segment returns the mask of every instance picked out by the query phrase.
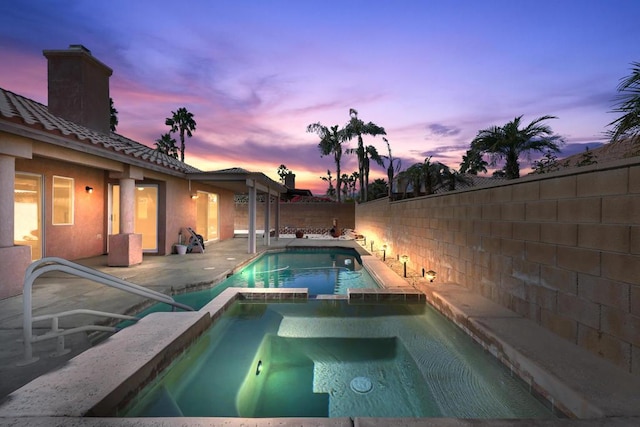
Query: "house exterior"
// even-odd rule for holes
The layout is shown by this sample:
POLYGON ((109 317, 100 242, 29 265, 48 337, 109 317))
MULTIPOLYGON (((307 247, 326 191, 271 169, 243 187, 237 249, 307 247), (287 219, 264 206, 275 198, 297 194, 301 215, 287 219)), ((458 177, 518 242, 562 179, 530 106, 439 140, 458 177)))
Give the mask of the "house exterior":
MULTIPOLYGON (((0 299, 21 294, 26 269, 31 262, 46 257, 58 257, 73 260, 107 254, 108 265, 126 267, 142 263, 144 254, 169 255, 181 238, 188 240, 186 227, 191 227, 208 242, 234 238, 234 194, 249 194, 249 228, 253 227, 253 238, 248 239, 248 252, 256 252, 255 232, 256 198, 259 193, 270 195, 263 214, 265 225, 279 227, 279 197, 287 188, 260 173, 238 168, 221 171, 205 172, 130 139, 110 131, 109 78, 113 71, 91 55, 91 51, 80 45, 72 45, 66 50, 44 50, 48 63, 48 107, 0 87, 0 299)), ((270 236, 264 237, 268 245, 270 236)))

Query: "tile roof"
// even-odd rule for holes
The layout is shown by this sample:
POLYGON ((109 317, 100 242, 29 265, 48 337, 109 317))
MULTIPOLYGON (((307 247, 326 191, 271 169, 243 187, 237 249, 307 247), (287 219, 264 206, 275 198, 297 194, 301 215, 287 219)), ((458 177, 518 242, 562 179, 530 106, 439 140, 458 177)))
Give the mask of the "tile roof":
POLYGON ((200 170, 152 148, 115 133, 106 134, 98 132, 51 114, 46 106, 35 101, 0 88, 0 119, 19 124, 56 135, 61 135, 79 143, 85 143, 104 150, 104 157, 110 158, 110 152, 117 152, 126 156, 179 172, 186 173, 200 172, 200 170))
POLYGON ((232 167, 234 168, 230 168, 214 171, 211 172, 222 174, 244 174, 249 173, 251 172, 243 168, 237 167, 232 167))

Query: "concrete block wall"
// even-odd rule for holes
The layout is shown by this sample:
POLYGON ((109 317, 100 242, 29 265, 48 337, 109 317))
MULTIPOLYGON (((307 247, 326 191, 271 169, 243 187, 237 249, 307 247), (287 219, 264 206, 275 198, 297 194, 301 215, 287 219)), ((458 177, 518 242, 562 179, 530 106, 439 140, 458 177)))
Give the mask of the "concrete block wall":
POLYGON ((438 282, 460 284, 534 321, 564 338, 597 354, 629 372, 640 375, 640 159, 634 158, 600 166, 596 165, 547 175, 530 176, 488 188, 454 192, 394 202, 384 199, 357 205, 356 210, 356 229, 367 238, 367 249, 374 240, 374 252, 388 244, 386 256, 409 255, 408 269, 413 275, 421 274, 422 268, 436 270, 438 282))

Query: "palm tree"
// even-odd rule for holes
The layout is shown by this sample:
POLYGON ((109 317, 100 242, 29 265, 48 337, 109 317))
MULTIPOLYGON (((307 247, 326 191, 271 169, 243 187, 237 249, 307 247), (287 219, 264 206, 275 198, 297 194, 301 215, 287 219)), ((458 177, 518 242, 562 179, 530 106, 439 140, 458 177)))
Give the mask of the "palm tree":
POLYGON ((365 179, 364 179, 367 197, 368 199, 369 185, 370 160, 375 161, 379 166, 384 166, 382 158, 379 154, 374 146, 369 145, 365 147, 365 154, 363 164, 363 170, 365 175, 365 179))
POLYGON ((510 179, 519 178, 519 165, 518 160, 521 153, 532 151, 537 151, 541 152, 547 150, 554 152, 560 151, 558 143, 562 142, 561 136, 554 135, 549 126, 542 124, 543 121, 558 117, 546 115, 536 119, 524 128, 520 130, 521 116, 517 117, 512 121, 501 127, 495 126, 480 131, 471 143, 471 149, 481 153, 489 153, 492 157, 492 165, 496 164, 497 160, 502 159, 506 161, 504 169, 506 178, 510 179))
POLYGON ((185 132, 188 137, 192 137, 192 131, 195 131, 196 127, 196 123, 193 118, 193 114, 189 112, 186 108, 182 107, 176 111, 172 111, 172 117, 166 119, 165 124, 171 127, 171 132, 179 132, 181 144, 180 149, 180 160, 184 163, 185 141, 185 132))
POLYGON ((344 140, 344 133, 342 130, 338 130, 338 125, 333 126, 329 129, 318 122, 308 125, 307 132, 314 132, 321 138, 318 147, 322 156, 333 154, 336 167, 336 183, 337 201, 341 203, 341 189, 342 185, 341 164, 341 157, 343 152, 342 143, 344 140))
POLYGON ((608 126, 615 126, 610 133, 612 143, 623 137, 631 137, 640 134, 640 62, 634 62, 632 65, 632 74, 622 80, 618 87, 619 94, 617 107, 612 111, 618 113, 622 113, 623 115, 609 124, 608 126))
POLYGON ((423 186, 427 196, 433 194, 440 188, 446 186, 450 189, 455 189, 456 182, 464 182, 461 178, 455 176, 456 174, 447 166, 439 162, 432 162, 430 157, 426 157, 423 163, 415 163, 406 170, 398 174, 399 186, 402 181, 404 197, 405 199, 409 185, 411 185, 413 192, 415 198, 421 195, 423 186))
POLYGON ((344 173, 341 176, 341 181, 343 185, 341 193, 342 193, 343 200, 347 200, 349 196, 350 182, 350 176, 344 173))
POLYGON ((175 139, 171 137, 170 133, 164 133, 160 138, 156 140, 156 150, 162 153, 169 155, 169 156, 178 159, 178 152, 175 139))
POLYGON ((284 164, 282 164, 277 168, 277 173, 279 176, 282 184, 286 184, 286 177, 289 175, 293 174, 293 172, 287 168, 284 164))
POLYGON ((411 185, 415 197, 419 197, 423 181, 423 163, 415 163, 408 168, 404 171, 400 172, 398 176, 399 180, 399 184, 401 181, 402 183, 403 198, 406 198, 406 195, 409 185, 411 185))
MULTIPOLYGON (((357 171, 353 171, 351 175, 347 176, 345 180, 344 177, 343 180, 348 188, 350 192, 350 197, 355 200, 356 196, 356 186, 358 182, 359 178, 359 174, 357 171)), ((343 177, 346 175, 347 174, 343 174, 343 177)))
POLYGON ((331 172, 328 168, 327 172, 327 176, 321 176, 320 179, 328 183, 328 190, 326 191, 326 195, 333 197, 335 196, 336 192, 335 188, 333 187, 333 183, 334 179, 331 174, 331 172))
POLYGON ((389 191, 387 196, 391 197, 393 192, 393 177, 397 174, 401 167, 401 159, 394 159, 392 155, 390 145, 388 140, 384 136, 383 139, 387 145, 389 155, 384 157, 388 159, 389 162, 387 168, 388 188, 389 191))
POLYGON ((486 173, 487 171, 488 162, 485 161, 481 153, 476 150, 469 149, 466 154, 462 158, 462 162, 460 165, 460 173, 466 173, 476 175, 480 172, 486 173))
POLYGON ((372 201, 380 198, 387 197, 389 191, 387 182, 381 178, 377 178, 371 183, 369 195, 372 201))
POLYGON ((439 162, 440 167, 439 174, 442 179, 442 185, 447 187, 448 191, 455 191, 457 184, 468 184, 472 181, 461 173, 439 162))
POLYGON ((343 130, 345 135, 345 140, 350 140, 356 136, 358 141, 358 146, 355 152, 358 158, 358 168, 360 188, 361 197, 360 198, 361 201, 367 201, 367 189, 368 183, 365 181, 364 166, 366 154, 362 136, 367 135, 375 136, 378 135, 386 135, 385 129, 371 122, 365 124, 362 120, 358 118, 358 112, 354 109, 349 109, 350 120, 343 130))
POLYGON ((444 171, 449 168, 440 162, 431 162, 431 157, 426 157, 421 168, 426 195, 434 194, 437 189, 444 185, 444 171))
MULTIPOLYGON (((365 193, 368 194, 369 177, 370 167, 370 159, 374 160, 378 164, 381 166, 384 166, 384 162, 374 146, 369 145, 369 146, 364 147, 363 153, 364 153, 362 160, 362 172, 364 175, 364 179, 361 180, 361 195, 362 193, 362 182, 364 182, 365 188, 365 193)), ((346 150, 346 154, 358 154, 358 149, 350 149, 346 150)))
POLYGON ((118 112, 116 108, 115 110, 113 99, 109 97, 110 105, 110 131, 115 132, 118 124, 118 118, 117 116, 118 112))

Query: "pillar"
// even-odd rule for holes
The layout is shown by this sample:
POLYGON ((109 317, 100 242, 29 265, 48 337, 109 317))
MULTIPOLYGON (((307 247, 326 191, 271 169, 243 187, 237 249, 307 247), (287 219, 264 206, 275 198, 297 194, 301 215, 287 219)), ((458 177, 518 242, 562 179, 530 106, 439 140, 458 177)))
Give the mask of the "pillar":
POLYGON ((256 189, 255 184, 249 188, 249 212, 248 243, 248 253, 251 254, 256 253, 256 203, 257 193, 256 189))
POLYGON ((275 239, 279 241, 280 221, 280 195, 279 193, 276 197, 275 210, 275 239))
POLYGON ((270 246, 270 233, 271 211, 271 196, 268 190, 266 196, 265 204, 264 223, 264 228, 265 232, 263 242, 266 246, 270 246))
POLYGON ((120 188, 120 223, 119 225, 121 234, 132 234, 135 230, 134 226, 135 210, 135 180, 130 178, 122 178, 119 180, 120 188))
POLYGON ((109 251, 107 261, 108 266, 126 267, 139 264, 143 262, 142 238, 142 234, 136 234, 134 225, 135 215, 135 195, 136 187, 135 183, 136 179, 141 180, 144 178, 141 170, 134 167, 130 167, 123 172, 116 175, 120 185, 120 234, 109 235, 109 251))
POLYGON ((0 155, 0 218, 3 218, 0 222, 0 248, 10 247, 14 245, 14 198, 15 176, 15 157, 4 155, 0 155))
POLYGON ((27 246, 14 246, 14 230, 15 216, 14 212, 15 166, 15 157, 7 155, 0 154, 0 218, 3 218, 0 222, 0 300, 21 294, 24 281, 24 274, 31 261, 31 248, 27 246))

